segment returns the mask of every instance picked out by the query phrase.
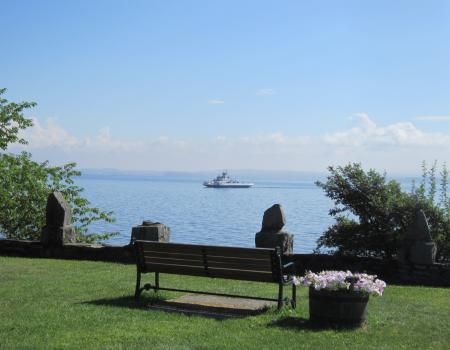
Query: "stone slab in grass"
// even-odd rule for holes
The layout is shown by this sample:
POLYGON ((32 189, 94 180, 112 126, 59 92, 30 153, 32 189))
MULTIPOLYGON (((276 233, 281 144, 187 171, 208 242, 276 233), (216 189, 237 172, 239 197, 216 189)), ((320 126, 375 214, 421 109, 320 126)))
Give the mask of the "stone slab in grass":
POLYGON ((265 312, 269 308, 277 304, 275 302, 237 298, 215 296, 194 294, 187 294, 177 298, 160 302, 150 305, 151 309, 157 309, 172 312, 179 312, 192 315, 196 315, 215 318, 235 318, 256 315, 265 312))

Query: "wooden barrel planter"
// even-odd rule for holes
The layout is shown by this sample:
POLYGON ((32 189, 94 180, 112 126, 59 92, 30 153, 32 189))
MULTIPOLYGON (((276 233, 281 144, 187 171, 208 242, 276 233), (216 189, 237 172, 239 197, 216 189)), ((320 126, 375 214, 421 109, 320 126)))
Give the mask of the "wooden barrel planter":
POLYGON ((341 326, 359 326, 365 321, 367 305, 369 296, 365 294, 348 290, 340 291, 316 290, 312 287, 309 288, 309 303, 310 321, 317 323, 326 323, 341 326))

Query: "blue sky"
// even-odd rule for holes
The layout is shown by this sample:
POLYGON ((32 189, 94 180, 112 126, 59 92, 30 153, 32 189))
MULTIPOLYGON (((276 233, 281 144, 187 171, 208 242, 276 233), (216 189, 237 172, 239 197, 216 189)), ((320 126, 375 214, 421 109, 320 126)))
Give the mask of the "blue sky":
POLYGON ((199 170, 229 168, 296 170, 324 170, 327 165, 358 161, 369 167, 396 172, 411 172, 418 169, 422 160, 450 161, 450 1, 71 1, 1 1, 1 25, 0 86, 8 88, 8 100, 34 100, 40 105, 28 114, 35 119, 36 127, 26 132, 31 141, 28 148, 36 157, 57 162, 77 161, 81 167, 107 167, 148 170, 199 170))

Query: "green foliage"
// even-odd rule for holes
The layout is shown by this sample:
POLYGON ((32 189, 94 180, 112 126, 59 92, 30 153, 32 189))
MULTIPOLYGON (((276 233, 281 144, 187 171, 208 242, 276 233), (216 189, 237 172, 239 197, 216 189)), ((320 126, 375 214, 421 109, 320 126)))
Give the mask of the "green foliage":
POLYGON ((436 177, 436 162, 429 171, 423 162, 423 171, 422 182, 417 189, 414 183, 412 193, 405 193, 398 182, 394 180, 387 181, 386 174, 381 175, 374 170, 364 171, 360 164, 349 164, 343 167, 328 167, 330 173, 325 182, 316 182, 335 203, 335 207, 330 210, 330 214, 337 220, 318 240, 317 250, 329 248, 342 254, 388 258, 392 258, 396 253, 409 225, 413 219, 417 206, 424 210, 429 222, 432 236, 438 247, 437 260, 447 260, 450 255, 450 212, 448 204, 447 190, 448 172, 444 164, 442 172, 440 205, 436 203, 437 182, 436 177))
POLYGON ((8 144, 16 142, 23 144, 26 144, 26 140, 18 137, 18 132, 22 129, 32 126, 32 121, 23 116, 23 110, 31 108, 37 104, 33 102, 26 102, 16 103, 10 102, 1 96, 7 91, 4 88, 0 90, 0 150, 6 150, 8 144))
MULTIPOLYGON (((91 206, 89 201, 81 195, 83 189, 75 184, 74 178, 82 174, 75 169, 76 163, 69 163, 59 167, 51 167, 48 161, 41 163, 34 162, 30 153, 23 152, 19 155, 0 153, 0 233, 7 238, 34 239, 40 239, 40 232, 45 223, 45 213, 47 197, 50 192, 57 191, 61 192, 73 209, 73 221, 76 233, 77 241, 90 243, 109 238, 117 233, 88 233, 88 228, 91 223, 97 221, 113 222, 112 212, 105 212, 91 206)), ((27 143, 18 137, 18 131, 32 125, 31 121, 23 116, 22 111, 35 105, 34 103, 10 103, 5 99, 0 99, 0 148, 5 150, 10 142, 27 143)), ((0 89, 0 95, 5 92, 5 89, 0 89)))
POLYGON ((36 240, 40 239, 40 232, 45 223, 45 213, 47 197, 51 191, 60 191, 71 205, 73 212, 73 220, 76 233, 77 241, 90 243, 99 240, 108 238, 115 233, 102 234, 98 233, 88 233, 88 227, 92 222, 102 220, 108 222, 113 222, 112 212, 105 212, 91 206, 89 201, 81 196, 83 189, 74 183, 74 177, 81 175, 75 168, 75 163, 68 163, 61 167, 50 167, 48 162, 40 163, 34 162, 31 158, 31 154, 24 152, 19 155, 5 154, 0 154, 0 232, 9 238, 31 239, 36 240))
POLYGON ((30 159, 31 154, 23 153, 17 156, 9 154, 0 154, 0 231, 8 238, 38 239, 40 230, 45 224, 45 212, 46 200, 49 190, 47 183, 48 175, 46 163, 39 164, 30 159))
POLYGON ((395 180, 387 181, 386 176, 378 173, 374 170, 370 170, 366 173, 359 164, 350 164, 344 167, 328 167, 330 174, 325 183, 319 182, 315 183, 324 190, 327 196, 335 202, 336 206, 330 210, 330 214, 336 218, 336 223, 330 227, 318 240, 318 249, 326 247, 336 249, 339 253, 353 255, 383 257, 391 257, 395 254, 400 234, 404 232, 413 214, 413 207, 411 197, 401 191, 400 185, 395 180))
POLYGON ((433 239, 437 246, 437 259, 443 261, 450 261, 450 204, 448 196, 448 170, 445 163, 442 165, 442 169, 440 173, 439 200, 437 197, 437 180, 436 176, 437 170, 437 162, 435 161, 430 169, 427 168, 426 162, 423 162, 422 168, 423 172, 422 177, 422 181, 417 191, 413 194, 417 201, 419 207, 424 210, 430 226, 433 239))

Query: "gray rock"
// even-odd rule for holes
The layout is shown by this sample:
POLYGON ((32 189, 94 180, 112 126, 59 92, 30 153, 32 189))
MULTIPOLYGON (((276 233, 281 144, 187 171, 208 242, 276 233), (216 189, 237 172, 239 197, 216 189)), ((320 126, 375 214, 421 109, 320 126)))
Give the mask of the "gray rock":
POLYGON ((286 223, 284 211, 280 204, 275 204, 264 212, 261 231, 280 231, 286 223))
POLYGON ((157 222, 153 222, 149 220, 145 220, 141 225, 136 226, 132 228, 131 239, 131 243, 136 240, 158 241, 161 242, 170 242, 170 228, 162 224, 157 222))
POLYGON ((398 254, 399 259, 404 263, 431 265, 435 262, 436 252, 437 249, 435 244, 432 239, 429 226, 425 214, 421 209, 417 208, 416 210, 415 217, 408 229, 404 240, 398 254))
POLYGON ((286 232, 281 231, 286 222, 283 207, 279 204, 275 204, 264 212, 261 231, 255 234, 255 246, 258 248, 273 248, 280 247, 284 255, 285 254, 293 254, 293 235, 286 232))
POLYGON ((46 210, 46 226, 51 227, 60 227, 68 225, 71 225, 72 215, 72 210, 69 204, 65 200, 61 192, 53 192, 48 195, 46 210))
POLYGON ((41 236, 41 241, 44 246, 61 246, 67 243, 74 243, 76 239, 75 229, 71 226, 72 216, 72 211, 70 205, 65 200, 63 196, 60 192, 53 192, 48 195, 46 210, 46 226, 42 229, 41 236))
POLYGON ((410 240, 417 241, 432 242, 431 232, 429 226, 427 219, 423 210, 417 208, 416 210, 415 217, 411 225, 409 227, 405 239, 410 240))

